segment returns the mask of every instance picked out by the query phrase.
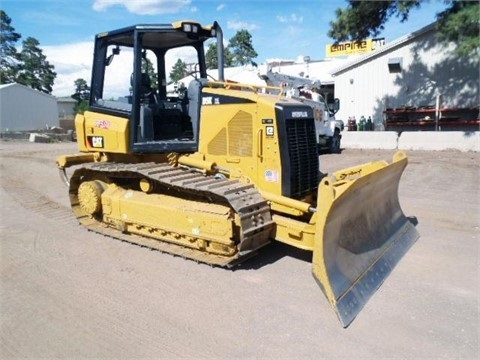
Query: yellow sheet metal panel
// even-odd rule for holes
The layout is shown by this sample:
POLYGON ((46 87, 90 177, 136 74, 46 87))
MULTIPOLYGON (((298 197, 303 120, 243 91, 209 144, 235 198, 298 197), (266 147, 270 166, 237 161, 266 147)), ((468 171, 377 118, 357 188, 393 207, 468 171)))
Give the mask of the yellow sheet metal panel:
POLYGON ((196 201, 187 200, 172 196, 157 194, 146 194, 142 192, 124 189, 116 187, 110 189, 103 194, 103 197, 109 197, 111 202, 116 205, 111 207, 113 210, 110 216, 126 222, 138 223, 147 226, 155 227, 160 222, 164 224, 170 224, 171 230, 175 229, 177 230, 182 229, 188 234, 206 238, 214 238, 226 243, 231 243, 232 229, 230 210, 228 207, 222 205, 201 203, 196 201))
MULTIPOLYGON (((88 111, 85 112, 83 121, 79 120, 79 127, 83 126, 84 130, 81 138, 79 142, 86 151, 96 151, 118 153, 128 153, 129 149, 129 119, 115 116, 88 111)), ((77 129, 77 134, 81 133, 77 129)))
POLYGON ((204 92, 204 103, 202 107, 202 125, 200 131, 201 144, 200 142, 199 152, 205 155, 206 160, 215 162, 220 168, 232 169, 230 177, 253 182, 263 190, 280 195, 282 191, 281 166, 278 132, 275 122, 275 104, 279 100, 278 96, 260 96, 254 91, 229 90, 223 88, 205 87, 204 92))

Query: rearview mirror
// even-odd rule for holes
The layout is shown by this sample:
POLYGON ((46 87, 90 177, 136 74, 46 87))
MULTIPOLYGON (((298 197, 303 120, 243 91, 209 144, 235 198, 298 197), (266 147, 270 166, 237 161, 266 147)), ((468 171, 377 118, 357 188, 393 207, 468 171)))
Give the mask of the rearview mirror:
POLYGON ((329 111, 333 113, 334 114, 338 112, 340 108, 340 100, 337 98, 336 97, 332 103, 328 103, 328 107, 329 111))
POLYGON ((113 59, 114 56, 120 54, 120 49, 118 45, 116 47, 112 49, 112 54, 109 55, 105 60, 105 65, 108 66, 112 63, 113 59))

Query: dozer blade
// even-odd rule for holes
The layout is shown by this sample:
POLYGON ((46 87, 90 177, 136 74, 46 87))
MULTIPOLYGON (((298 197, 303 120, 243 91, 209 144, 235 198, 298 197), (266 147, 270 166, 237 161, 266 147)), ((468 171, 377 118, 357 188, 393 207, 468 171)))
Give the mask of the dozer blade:
POLYGON ((324 178, 319 186, 316 231, 313 255, 313 273, 344 327, 348 326, 419 236, 412 222, 407 219, 400 207, 398 196, 399 181, 408 161, 405 153, 398 152, 394 155, 392 164, 383 161, 366 164, 336 172, 333 179, 324 178))

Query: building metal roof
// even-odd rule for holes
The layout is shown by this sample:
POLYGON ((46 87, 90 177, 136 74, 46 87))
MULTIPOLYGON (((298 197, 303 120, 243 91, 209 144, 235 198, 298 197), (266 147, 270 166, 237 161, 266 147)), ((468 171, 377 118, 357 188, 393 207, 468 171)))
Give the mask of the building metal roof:
POLYGON ((21 84, 15 83, 7 83, 9 84, 4 84, 0 85, 0 90, 2 90, 10 88, 19 88, 25 91, 32 92, 30 93, 34 94, 55 99, 56 99, 53 95, 37 90, 21 84))
POLYGON ((436 21, 418 30, 406 35, 399 38, 367 54, 357 57, 350 62, 348 62, 337 68, 330 73, 335 76, 340 73, 348 70, 360 64, 368 61, 403 45, 422 35, 434 30, 435 30, 436 26, 436 21))

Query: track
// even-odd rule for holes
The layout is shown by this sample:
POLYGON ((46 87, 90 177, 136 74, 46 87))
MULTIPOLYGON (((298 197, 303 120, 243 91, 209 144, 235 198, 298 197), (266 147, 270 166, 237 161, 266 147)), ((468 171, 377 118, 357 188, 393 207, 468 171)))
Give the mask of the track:
MULTIPOLYGON (((268 244, 270 235, 273 225, 269 206, 252 184, 245 184, 223 178, 208 176, 181 168, 176 168, 166 164, 147 163, 141 164, 96 163, 87 165, 75 171, 70 181, 70 196, 73 210, 80 222, 90 230, 122 240, 209 264, 221 266, 232 266, 255 254, 256 250, 268 244), (141 179, 148 179, 160 193, 172 193, 180 198, 193 199, 204 202, 206 207, 210 203, 227 204, 235 214, 237 228, 236 232, 236 246, 237 250, 233 256, 222 256, 195 248, 196 240, 189 242, 195 244, 188 247, 133 234, 122 230, 127 226, 121 226, 119 230, 112 227, 107 227, 100 217, 95 219, 82 209, 77 196, 79 185, 85 180, 98 179, 111 183, 122 183, 135 188, 141 179)), ((169 237, 163 239, 169 241, 172 237, 179 238, 185 235, 184 229, 179 229, 173 234, 165 225, 160 223, 156 229, 157 232, 169 232, 169 237)))

